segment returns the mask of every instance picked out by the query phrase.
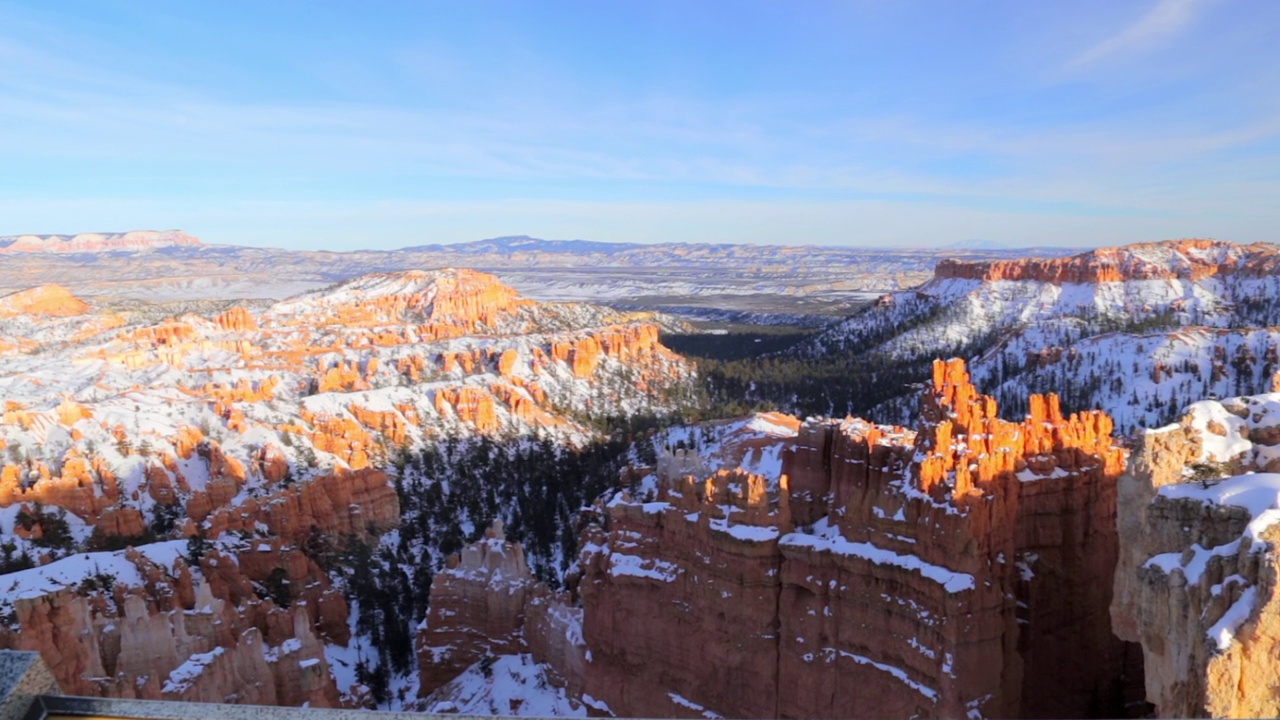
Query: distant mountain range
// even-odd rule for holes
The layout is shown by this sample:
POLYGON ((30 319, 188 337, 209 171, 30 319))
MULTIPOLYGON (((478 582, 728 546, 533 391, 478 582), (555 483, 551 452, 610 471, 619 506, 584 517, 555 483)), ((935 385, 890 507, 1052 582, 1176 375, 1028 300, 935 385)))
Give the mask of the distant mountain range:
POLYGON ((635 243, 622 243, 591 241, 577 239, 571 240, 547 240, 521 235, 519 236, 506 236, 462 243, 422 245, 402 248, 406 251, 429 252, 455 252, 465 254, 507 254, 525 252, 581 254, 598 253, 610 255, 625 251, 644 248, 646 245, 635 243))

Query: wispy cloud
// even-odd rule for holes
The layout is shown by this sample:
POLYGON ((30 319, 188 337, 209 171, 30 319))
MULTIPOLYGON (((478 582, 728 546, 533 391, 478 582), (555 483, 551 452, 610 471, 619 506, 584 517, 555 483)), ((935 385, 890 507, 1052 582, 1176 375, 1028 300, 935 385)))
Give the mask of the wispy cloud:
POLYGON ((1166 45, 1189 28, 1213 0, 1158 0, 1151 9, 1134 23, 1081 53, 1068 63, 1068 69, 1077 69, 1092 66, 1108 58, 1136 55, 1156 50, 1166 45))
MULTIPOLYGON (((720 93, 678 83, 595 84, 550 63, 499 61, 449 46, 331 59, 284 78, 319 78, 320 91, 245 92, 194 72, 162 73, 135 59, 100 62, 113 48, 77 53, 75 42, 37 43, 7 27, 0 34, 0 153, 7 161, 0 183, 0 213, 10 232, 172 226, 208 233, 209 240, 342 246, 356 236, 387 245, 519 233, 621 240, 750 238, 757 241, 892 242, 950 241, 959 237, 1067 242, 1206 234, 1261 240, 1280 220, 1268 199, 1280 192, 1280 106, 1267 100, 1274 60, 1213 76, 1214 97, 1197 95, 1195 83, 1179 78, 1176 93, 1126 104, 1084 82, 1038 89, 988 83, 988 94, 972 104, 893 90, 904 71, 869 80, 845 94, 763 80, 720 93)), ((1151 0, 1135 8, 1141 18, 1079 55, 1073 64, 1090 67, 1162 48, 1191 36, 1211 0, 1151 0)), ((1062 45, 1034 63, 1061 71, 1062 45)))

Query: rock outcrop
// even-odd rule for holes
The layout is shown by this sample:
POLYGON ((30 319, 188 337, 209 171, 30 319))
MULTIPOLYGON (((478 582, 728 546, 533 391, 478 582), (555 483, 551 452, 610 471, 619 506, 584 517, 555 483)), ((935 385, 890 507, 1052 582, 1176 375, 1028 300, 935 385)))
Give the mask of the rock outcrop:
POLYGON ((1063 417, 1055 397, 1036 397, 1030 417, 1018 424, 1001 420, 991 399, 976 394, 960 361, 936 364, 918 432, 859 421, 798 420, 760 415, 748 422, 680 434, 682 444, 659 457, 655 472, 637 468, 584 534, 576 603, 521 582, 484 588, 484 574, 508 561, 481 563, 481 557, 513 558, 490 539, 432 586, 432 616, 420 637, 419 660, 432 686, 485 652, 528 652, 557 670, 573 693, 599 714, 659 717, 1076 717, 1124 714, 1128 680, 1141 680, 1140 658, 1109 632, 1108 613, 1117 552, 1115 479, 1125 465, 1105 413, 1092 412, 1063 417), (492 646, 477 629, 495 626, 492 646), (582 649, 570 640, 580 622, 582 649))
POLYGON ((420 664, 420 693, 425 695, 449 681, 486 655, 518 654, 526 651, 523 641, 524 609, 534 582, 519 544, 506 541, 501 521, 497 521, 480 541, 463 549, 460 555, 450 559, 447 568, 436 574, 432 581, 429 612, 416 643, 420 664))
MULTIPOLYGON (((14 370, 22 377, 0 420, 0 446, 9 449, 0 465, 0 508, 31 502, 64 509, 111 536, 138 537, 156 505, 174 506, 198 524, 245 489, 271 488, 320 471, 357 471, 384 464, 393 453, 445 434, 551 433, 570 442, 583 442, 591 432, 582 420, 566 416, 604 403, 625 401, 654 409, 666 403, 662 396, 689 376, 688 366, 658 343, 654 326, 617 323, 618 313, 588 306, 537 306, 488 275, 465 270, 386 274, 367 277, 257 313, 235 306, 209 319, 190 314, 150 324, 128 324, 108 337, 93 334, 68 345, 63 315, 89 312, 88 306, 54 285, 11 294, 0 304, 23 322, 46 328, 58 347, 45 366, 14 370), (77 379, 83 367, 93 368, 96 379, 89 390, 77 379), (625 370, 629 376, 625 384, 601 382, 625 370), (225 442, 228 435, 256 438, 250 443, 225 442), (483 343, 464 339, 469 332, 487 334, 483 343), (430 382, 420 393, 402 386, 430 382), (569 324, 583 329, 557 331, 569 324)), ((22 339, 24 349, 39 351, 42 340, 22 339)))
POLYGON ((1280 598, 1275 590, 1280 572, 1280 477, 1274 474, 1280 428, 1280 394, 1193 403, 1181 423, 1143 433, 1127 472, 1121 477, 1119 522, 1123 551, 1116 573, 1112 620, 1118 636, 1141 644, 1145 658, 1147 696, 1162 717, 1265 717, 1280 714, 1280 598))
MULTIPOLYGON (((323 658, 323 642, 347 643, 347 604, 326 573, 299 548, 316 536, 370 538, 399 523, 399 502, 382 471, 368 470, 320 476, 232 506, 205 493, 191 497, 190 510, 201 518, 200 533, 212 538, 236 536, 258 538, 235 550, 217 552, 225 543, 207 541, 210 550, 194 569, 178 554, 187 547, 184 540, 143 546, 140 550, 72 556, 37 569, 0 576, 12 619, 7 630, 0 629, 0 647, 39 650, 66 690, 78 694, 296 705, 335 706, 338 693, 323 658), (277 594, 263 597, 264 588, 277 594)), ((113 527, 104 536, 136 537, 144 528, 113 527)), ((108 527, 109 512, 100 516, 98 528, 108 527)))
POLYGON ((551 592, 533 576, 525 562, 521 544, 505 540, 502 521, 495 521, 483 538, 449 559, 447 567, 432 578, 429 613, 418 631, 415 646, 419 668, 419 695, 425 698, 485 657, 528 653, 545 667, 549 678, 575 696, 581 696, 586 658, 581 629, 581 610, 574 607, 569 596, 551 592))
POLYGON ((24 315, 55 317, 81 316, 90 310, 90 306, 72 294, 67 288, 57 285, 45 285, 0 296, 0 318, 7 318, 24 315))
MULTIPOLYGON (((0 352, 8 352, 0 376, 8 390, 0 417, 0 566, 6 570, 60 561, 80 551, 153 546, 154 541, 207 543, 228 558, 224 564, 188 568, 193 578, 171 592, 189 599, 203 581, 229 608, 216 642, 183 640, 192 606, 171 607, 143 591, 143 604, 107 604, 86 584, 26 599, 0 645, 36 644, 67 687, 92 694, 291 704, 333 704, 331 673, 295 648, 346 643, 349 608, 324 570, 347 537, 373 538, 399 524, 399 499, 383 469, 444 437, 541 435, 574 446, 595 437, 588 417, 616 404, 638 412, 666 410, 691 375, 691 366, 659 344, 657 330, 640 316, 587 305, 533 303, 490 275, 466 269, 373 274, 266 307, 222 306, 161 319, 153 307, 103 312, 51 285, 0 297, 0 352), (48 626, 63 606, 75 608, 77 628, 95 639, 66 646, 48 626), (151 627, 124 651, 108 629, 128 620, 151 627), (92 654, 120 658, 122 670, 95 666, 92 654), (152 672, 133 656, 160 655, 152 672), (185 677, 165 691, 167 676, 185 677), (263 594, 278 600, 271 611, 263 594)), ((551 623, 562 615, 542 608, 539 622, 551 623)), ((337 676, 352 681, 354 658, 337 676)), ((567 656, 563 644, 546 652, 567 656)))
POLYGON ((787 452, 776 484, 751 474, 728 472, 661 483, 652 501, 620 495, 608 506, 606 527, 591 534, 582 562, 583 629, 589 655, 584 692, 616 715, 697 717, 706 712, 738 717, 852 717, 921 716, 1060 717, 1122 712, 1126 650, 1109 632, 1110 581, 1116 563, 1115 482, 1125 455, 1113 444, 1106 415, 1095 412, 1063 417, 1053 397, 1036 399, 1032 416, 1020 424, 999 420, 992 400, 976 394, 960 362, 937 363, 919 433, 856 421, 807 421, 787 452))

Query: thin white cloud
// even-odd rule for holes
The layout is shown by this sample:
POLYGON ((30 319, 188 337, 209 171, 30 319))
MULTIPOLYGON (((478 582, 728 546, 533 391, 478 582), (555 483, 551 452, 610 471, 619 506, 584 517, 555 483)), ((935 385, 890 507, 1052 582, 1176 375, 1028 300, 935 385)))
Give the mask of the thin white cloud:
MULTIPOLYGON (((0 152, 12 177, 0 184, 0 215, 13 232, 183 226, 214 241, 349 247, 358 238, 376 238, 382 246, 517 233, 616 240, 701 239, 806 242, 947 242, 960 238, 1070 243, 1206 235, 1254 239, 1280 225, 1280 212, 1267 201, 1280 191, 1271 139, 1280 134, 1280 111, 1174 115, 999 124, 992 118, 959 119, 927 112, 842 110, 749 96, 713 101, 694 97, 558 91, 499 92, 483 82, 478 103, 248 101, 195 80, 183 83, 137 70, 131 72, 0 34, 0 152), (682 187, 692 188, 689 202, 664 201, 682 187), (433 204, 405 204, 404 198, 452 197, 433 204), (256 199, 293 198, 298 202, 263 206, 256 199), (748 186, 766 189, 731 203, 748 186), (79 201, 92 192, 111 196, 79 201)), ((1203 0, 1160 0, 1140 21, 1082 55, 1089 63, 1174 42, 1204 13, 1203 0)))
POLYGON ((1212 0, 1159 0, 1150 10, 1134 23, 1083 52, 1067 64, 1068 69, 1077 69, 1091 66, 1107 58, 1150 52, 1166 45, 1189 27, 1212 0))

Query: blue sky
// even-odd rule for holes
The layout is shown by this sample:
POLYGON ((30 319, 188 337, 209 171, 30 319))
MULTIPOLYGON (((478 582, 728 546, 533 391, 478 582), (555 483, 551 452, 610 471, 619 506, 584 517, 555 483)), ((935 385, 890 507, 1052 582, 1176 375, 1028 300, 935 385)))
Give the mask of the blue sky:
POLYGON ((974 238, 1020 245, 1095 245, 1183 237, 1275 242, 1280 224, 1280 3, 1273 0, 1137 0, 1122 2, 659 2, 78 2, 0 3, 0 234, 182 227, 210 242, 327 249, 386 248, 514 234, 613 241, 686 241, 934 246, 974 238))

